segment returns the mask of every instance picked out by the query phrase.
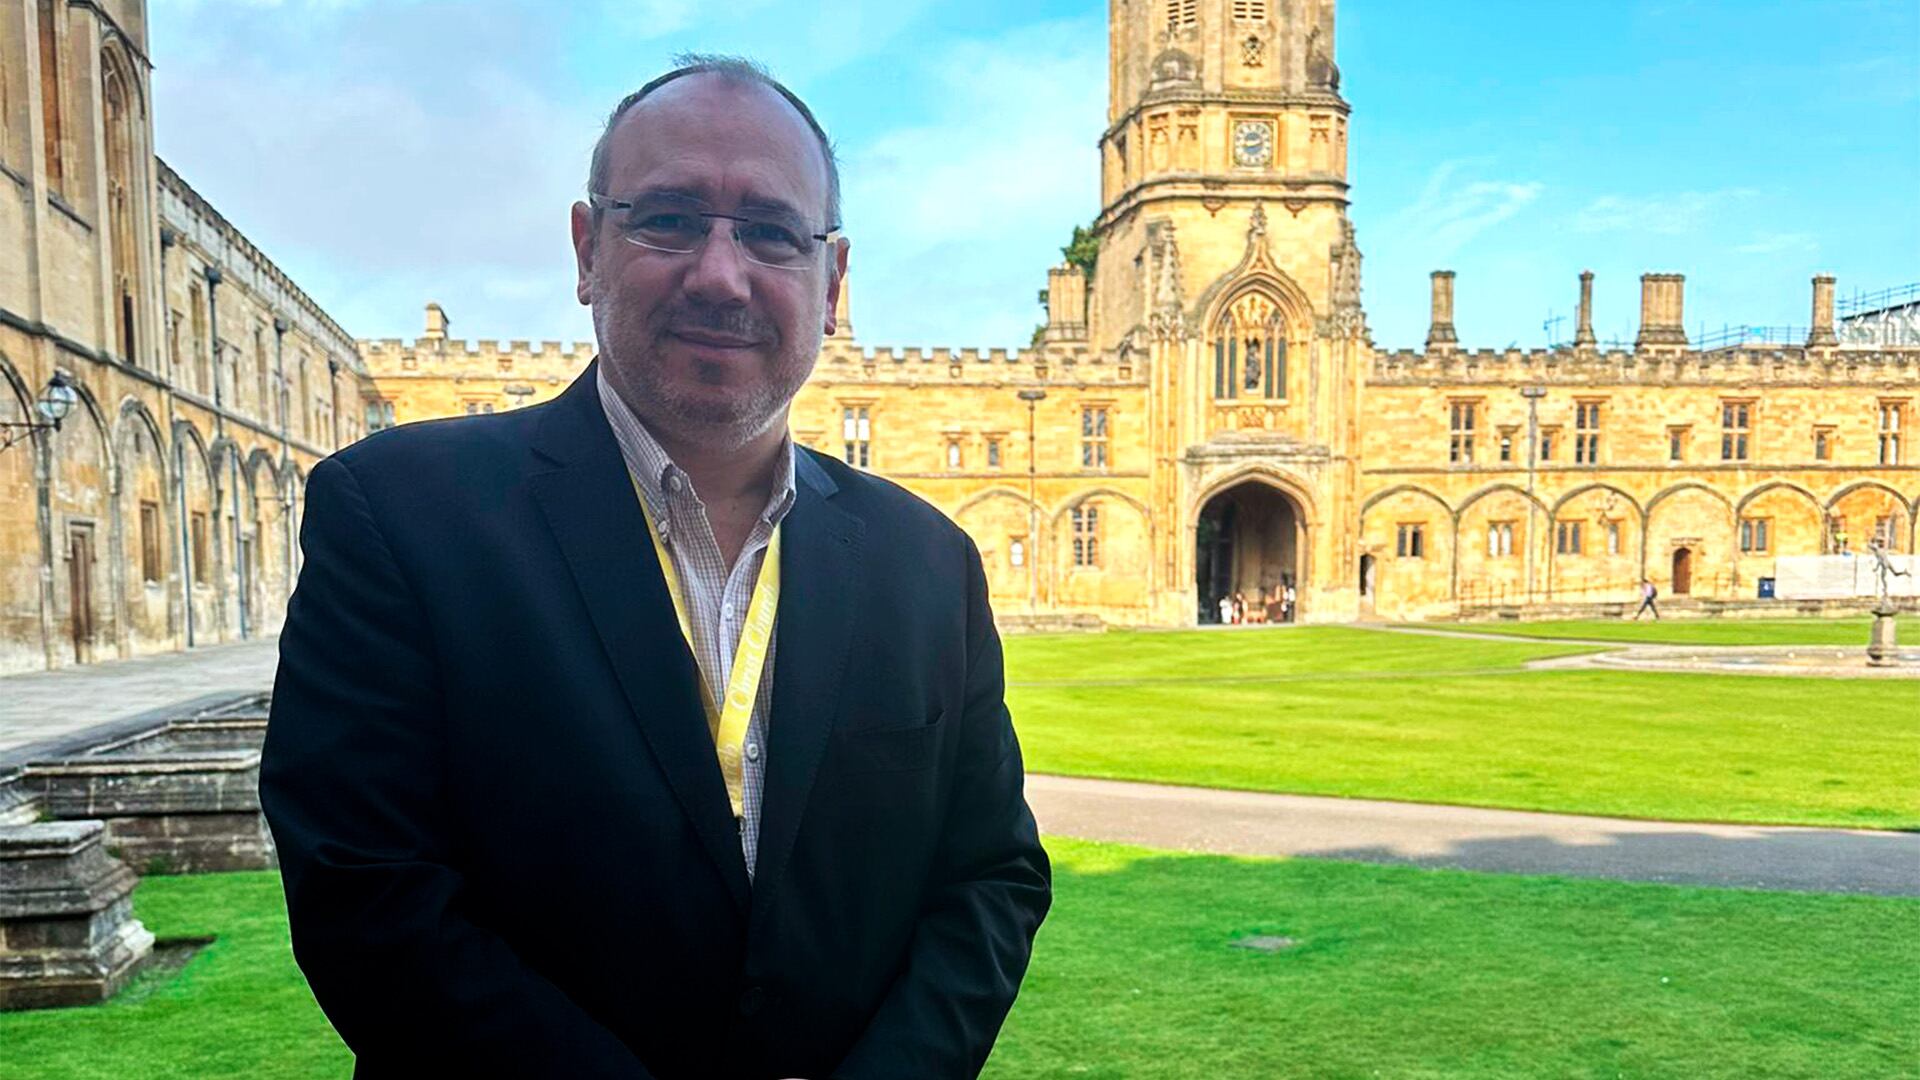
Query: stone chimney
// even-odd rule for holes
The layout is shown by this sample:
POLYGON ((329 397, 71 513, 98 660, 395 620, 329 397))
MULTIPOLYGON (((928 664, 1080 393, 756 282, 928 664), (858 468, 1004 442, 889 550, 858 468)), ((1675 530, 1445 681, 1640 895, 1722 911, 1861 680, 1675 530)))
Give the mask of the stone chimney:
POLYGON ((424 338, 428 340, 441 341, 446 339, 449 321, 442 307, 436 302, 429 302, 426 307, 424 338))
POLYGON ((1579 276, 1580 284, 1576 331, 1573 341, 1575 348, 1596 346, 1597 339, 1592 326, 1592 290, 1594 275, 1590 270, 1583 270, 1579 276))
POLYGON ((1454 272, 1449 270, 1435 270, 1431 276, 1431 321, 1426 343, 1428 350, 1449 349, 1457 345, 1457 337, 1454 326, 1454 272))
POLYGON ((1646 346, 1687 346, 1687 339, 1684 328, 1683 300, 1684 296, 1684 275, 1648 273, 1641 276, 1642 288, 1640 326, 1635 341, 1635 348, 1646 346))
POLYGON ((1087 339, 1087 284, 1085 274, 1078 265, 1065 262, 1048 270, 1048 321, 1043 336, 1046 341, 1081 341, 1087 339))
POLYGON ((851 324, 848 279, 844 274, 840 280, 840 284, 834 307, 835 332, 832 336, 837 339, 851 340, 853 336, 853 329, 851 324))
POLYGON ((1812 307, 1810 331, 1806 344, 1807 348, 1830 348, 1839 345, 1834 324, 1834 296, 1835 276, 1822 274, 1812 278, 1812 307))

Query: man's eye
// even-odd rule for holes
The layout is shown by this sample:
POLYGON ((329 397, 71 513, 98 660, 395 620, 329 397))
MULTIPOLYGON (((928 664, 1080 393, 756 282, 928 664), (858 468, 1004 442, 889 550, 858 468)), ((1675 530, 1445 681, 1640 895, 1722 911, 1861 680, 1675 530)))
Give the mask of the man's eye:
POLYGON ((741 225, 740 238, 749 244, 762 245, 786 246, 796 248, 801 247, 801 240, 793 230, 778 224, 767 222, 748 222, 741 225))

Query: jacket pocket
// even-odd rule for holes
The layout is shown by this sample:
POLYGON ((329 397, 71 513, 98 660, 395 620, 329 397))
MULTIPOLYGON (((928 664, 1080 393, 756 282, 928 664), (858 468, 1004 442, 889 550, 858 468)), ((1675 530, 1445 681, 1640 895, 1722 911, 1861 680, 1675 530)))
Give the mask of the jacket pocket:
POLYGON ((845 732, 835 737, 834 759, 841 775, 915 771, 931 767, 937 761, 939 741, 944 728, 944 713, 927 723, 845 732))

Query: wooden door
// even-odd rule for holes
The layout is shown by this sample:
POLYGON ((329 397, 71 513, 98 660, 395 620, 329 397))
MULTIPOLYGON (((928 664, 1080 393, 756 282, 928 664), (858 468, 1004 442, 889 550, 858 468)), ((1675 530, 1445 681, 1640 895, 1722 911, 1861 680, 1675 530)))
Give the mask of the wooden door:
POLYGON ((92 658, 92 646, 95 629, 93 615, 93 541, 91 527, 76 525, 69 528, 69 554, 71 629, 76 663, 89 663, 92 658))
POLYGON ((1676 595, 1689 595, 1691 587, 1691 550, 1683 547, 1676 550, 1672 558, 1672 592, 1676 595))

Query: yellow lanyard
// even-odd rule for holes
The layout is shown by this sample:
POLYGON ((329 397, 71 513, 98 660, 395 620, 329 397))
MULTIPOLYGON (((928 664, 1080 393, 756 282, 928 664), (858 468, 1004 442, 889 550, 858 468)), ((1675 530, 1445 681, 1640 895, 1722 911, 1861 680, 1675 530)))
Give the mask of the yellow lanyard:
POLYGON ((780 589, 780 526, 776 526, 768 543, 735 654, 723 706, 717 704, 700 667, 688 609, 671 555, 660 535, 636 479, 634 488, 675 609, 679 628, 695 658, 700 681, 700 694, 734 817, 743 817, 743 747, 761 682, 774 628, 780 589))

